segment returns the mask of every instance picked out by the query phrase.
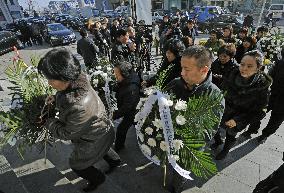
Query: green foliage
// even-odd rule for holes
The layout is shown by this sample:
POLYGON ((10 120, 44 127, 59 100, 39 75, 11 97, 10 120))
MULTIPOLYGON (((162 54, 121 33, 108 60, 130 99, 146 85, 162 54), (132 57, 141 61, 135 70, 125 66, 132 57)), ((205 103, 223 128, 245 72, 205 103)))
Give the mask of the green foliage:
POLYGON ((166 79, 169 74, 169 72, 173 69, 174 65, 175 64, 170 64, 167 69, 163 70, 158 76, 158 79, 156 81, 156 87, 160 90, 164 90, 165 84, 166 79))
POLYGON ((184 145, 179 152, 180 162, 185 168, 193 172, 197 177, 207 178, 213 174, 217 172, 216 166, 212 159, 211 154, 206 151, 205 146, 205 140, 206 134, 209 138, 218 125, 220 120, 218 113, 222 111, 221 102, 223 98, 222 94, 210 94, 206 93, 199 97, 192 97, 187 103, 187 107, 186 111, 174 111, 172 117, 176 117, 176 115, 183 115, 187 120, 184 125, 178 125, 174 120, 175 130, 175 135, 182 140, 184 145))
POLYGON ((43 125, 48 116, 55 116, 55 107, 50 107, 43 110, 43 117, 42 114, 42 110, 45 104, 45 98, 53 93, 47 82, 45 78, 40 75, 37 71, 36 67, 38 63, 39 59, 34 56, 31 60, 31 66, 27 66, 22 60, 17 60, 12 66, 7 68, 6 73, 10 82, 14 86, 9 87, 12 97, 11 104, 16 104, 15 107, 10 109, 6 113, 3 109, 0 112, 0 120, 4 125, 0 128, 0 132, 4 133, 4 137, 0 141, 0 148, 6 145, 9 141, 21 139, 18 150, 22 151, 27 144, 29 146, 36 143, 38 138, 42 133, 43 129, 43 125), (41 115, 42 119, 39 119, 41 115))

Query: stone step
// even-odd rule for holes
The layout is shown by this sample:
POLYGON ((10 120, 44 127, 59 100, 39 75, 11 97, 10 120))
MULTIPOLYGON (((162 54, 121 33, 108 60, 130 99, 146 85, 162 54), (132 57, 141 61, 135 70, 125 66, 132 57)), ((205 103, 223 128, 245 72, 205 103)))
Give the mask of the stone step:
POLYGON ((37 148, 33 147, 24 154, 24 160, 21 159, 18 152, 17 153, 16 147, 10 147, 7 145, 2 152, 10 164, 19 180, 24 184, 29 193, 49 193, 53 192, 58 193, 56 192, 65 193, 79 193, 80 191, 72 185, 72 183, 62 174, 55 167, 48 159, 45 161, 43 153, 39 153, 37 148))
POLYGON ((2 155, 0 155, 0 192, 3 193, 7 193, 11 192, 16 193, 28 193, 27 189, 25 187, 21 181, 17 178, 16 174, 15 174, 6 158, 2 155))

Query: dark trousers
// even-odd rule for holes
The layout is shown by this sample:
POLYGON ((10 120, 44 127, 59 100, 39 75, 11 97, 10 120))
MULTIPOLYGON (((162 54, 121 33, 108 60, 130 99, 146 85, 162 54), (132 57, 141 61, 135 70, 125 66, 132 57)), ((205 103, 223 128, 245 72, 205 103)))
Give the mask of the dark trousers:
POLYGON ((284 165, 283 163, 280 167, 264 180, 263 180, 257 184, 255 189, 254 189, 253 193, 269 193, 267 192, 276 193, 283 193, 284 191, 284 165))
POLYGON ((284 112, 278 113, 280 112, 276 112, 272 110, 271 115, 271 116, 267 125, 263 130, 262 133, 263 136, 267 137, 271 135, 276 132, 276 131, 280 126, 284 120, 284 112))
POLYGON ((91 166, 87 168, 82 170, 78 170, 71 168, 79 177, 81 177, 89 182, 89 183, 94 184, 98 184, 104 181, 105 179, 105 175, 98 169, 93 166, 91 166))
POLYGON ((115 147, 116 149, 120 149, 124 146, 128 129, 130 128, 134 121, 134 116, 135 118, 134 112, 133 115, 128 115, 123 117, 123 119, 117 128, 116 136, 115 141, 115 147))

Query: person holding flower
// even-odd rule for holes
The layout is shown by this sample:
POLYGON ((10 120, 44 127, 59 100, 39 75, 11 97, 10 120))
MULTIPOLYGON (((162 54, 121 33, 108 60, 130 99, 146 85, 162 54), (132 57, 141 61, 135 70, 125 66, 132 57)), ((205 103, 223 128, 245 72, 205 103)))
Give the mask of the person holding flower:
MULTIPOLYGON (((216 85, 212 83, 212 73, 210 69, 212 64, 213 56, 211 52, 207 48, 197 45, 195 45, 188 48, 183 52, 181 60, 181 77, 173 80, 167 85, 165 90, 170 94, 174 94, 177 99, 188 102, 190 98, 199 97, 203 96, 207 94, 211 96, 216 97, 221 95, 221 91, 216 85)), ((184 183, 186 179, 181 177, 174 171, 173 178, 173 183, 171 189, 172 192, 180 192, 184 183)), ((225 104, 224 98, 222 98, 218 110, 216 110, 217 108, 212 109, 212 110, 218 119, 221 120, 225 104)), ((182 125, 187 121, 181 116, 176 119, 177 124, 182 125)), ((180 102, 175 108, 177 110, 186 108, 186 104, 184 102, 180 102)), ((212 127, 217 130, 219 122, 212 127)))
POLYGON ((47 78, 50 86, 57 90, 56 95, 47 98, 46 103, 51 105, 54 101, 58 110, 59 108, 59 118, 50 118, 46 121, 45 126, 55 138, 66 140, 71 140, 74 147, 69 160, 70 168, 78 175, 88 181, 88 186, 82 190, 86 192, 94 190, 105 181, 105 175, 98 169, 92 165, 103 158, 107 161, 112 169, 120 164, 119 156, 110 148, 114 140, 114 129, 111 122, 108 118, 106 114, 105 108, 101 100, 91 86, 86 75, 82 73, 79 61, 76 58, 70 51, 64 48, 57 48, 48 52, 40 61, 38 67, 38 71, 47 78))
MULTIPOLYGON (((254 50, 246 53, 243 57, 241 61, 239 69, 233 70, 229 76, 225 84, 225 89, 226 93, 225 97, 226 103, 225 111, 220 126, 226 129, 226 138, 224 146, 221 152, 216 156, 216 160, 224 159, 227 155, 230 149, 234 144, 236 140, 237 133, 243 131, 249 124, 250 126, 247 132, 254 133, 258 131, 260 121, 265 115, 264 109, 267 107, 268 101, 269 91, 269 87, 272 81, 271 78, 260 70, 263 60, 263 56, 258 50, 254 50)), ((211 145, 211 148, 216 148, 223 143, 222 142, 219 132, 214 136, 215 143, 211 145)))
POLYGON ((180 76, 181 70, 180 62, 181 58, 181 54, 185 48, 184 44, 180 40, 174 39, 170 40, 169 39, 168 45, 165 46, 166 52, 166 57, 163 62, 160 68, 157 72, 156 75, 147 80, 145 80, 141 83, 142 87, 149 87, 155 85, 156 85, 158 78, 166 71, 167 74, 161 86, 162 88, 166 86, 169 82, 176 78, 180 76))

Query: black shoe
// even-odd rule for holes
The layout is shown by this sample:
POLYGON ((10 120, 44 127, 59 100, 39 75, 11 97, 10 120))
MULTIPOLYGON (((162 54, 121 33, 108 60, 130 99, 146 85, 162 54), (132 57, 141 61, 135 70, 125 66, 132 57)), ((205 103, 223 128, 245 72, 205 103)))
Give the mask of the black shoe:
POLYGON ((102 176, 98 179, 97 178, 96 182, 89 182, 87 186, 88 187, 83 188, 84 193, 85 192, 89 192, 93 191, 100 185, 105 181, 105 177, 104 175, 102 176))
POLYGON ((120 159, 116 160, 108 160, 107 163, 109 164, 109 168, 105 173, 105 174, 109 174, 113 172, 119 165, 120 167, 121 161, 120 159))
POLYGON ((264 143, 267 139, 267 137, 262 135, 261 135, 257 137, 257 142, 260 143, 264 143))
POLYGON ((225 158, 229 152, 230 151, 224 150, 223 150, 214 158, 217 160, 221 160, 225 158))

